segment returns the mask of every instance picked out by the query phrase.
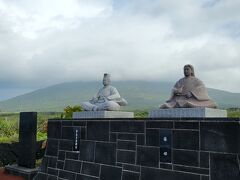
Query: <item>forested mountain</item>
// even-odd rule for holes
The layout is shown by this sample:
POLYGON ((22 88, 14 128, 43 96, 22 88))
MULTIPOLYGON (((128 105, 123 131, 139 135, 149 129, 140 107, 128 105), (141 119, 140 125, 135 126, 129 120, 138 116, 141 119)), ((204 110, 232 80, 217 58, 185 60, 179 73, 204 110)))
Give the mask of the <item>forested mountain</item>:
MULTIPOLYGON (((92 97, 102 86, 101 82, 69 82, 55 85, 45 88, 41 89, 19 96, 0 102, 0 110, 3 111, 13 112, 20 111, 63 111, 63 108, 69 105, 77 105, 81 102, 86 101, 92 97)), ((134 81, 126 81, 122 82, 113 82, 112 85, 116 87, 119 91, 122 97, 128 100, 129 105, 121 109, 126 111, 137 110, 147 110, 156 108, 166 100, 169 98, 171 89, 174 84, 173 82, 156 82, 134 81)), ((218 103, 220 108, 240 107, 240 93, 232 93, 220 90, 214 89, 208 89, 209 95, 213 99, 218 103)))

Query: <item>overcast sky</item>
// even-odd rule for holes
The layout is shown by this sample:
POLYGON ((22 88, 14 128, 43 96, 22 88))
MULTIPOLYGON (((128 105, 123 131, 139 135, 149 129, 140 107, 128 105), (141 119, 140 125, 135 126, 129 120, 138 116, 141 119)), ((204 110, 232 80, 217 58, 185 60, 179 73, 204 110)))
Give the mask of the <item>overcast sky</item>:
POLYGON ((0 0, 0 89, 10 92, 6 89, 11 89, 14 94, 48 86, 58 83, 71 81, 94 80, 101 80, 104 72, 112 73, 112 81, 127 80, 170 81, 176 81, 183 76, 182 67, 189 63, 194 65, 196 76, 203 81, 208 87, 240 93, 240 0, 234 0, 36 0, 0 0))

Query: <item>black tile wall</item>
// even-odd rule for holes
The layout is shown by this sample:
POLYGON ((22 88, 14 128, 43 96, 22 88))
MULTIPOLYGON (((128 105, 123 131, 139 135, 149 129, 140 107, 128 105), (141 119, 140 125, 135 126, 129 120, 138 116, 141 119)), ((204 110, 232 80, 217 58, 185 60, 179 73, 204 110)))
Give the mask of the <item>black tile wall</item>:
POLYGON ((57 156, 58 154, 58 142, 59 144, 58 140, 53 140, 49 139, 47 143, 48 149, 47 147, 46 155, 53 156, 57 156))
POLYGON ((80 138, 84 140, 86 139, 86 128, 85 127, 81 127, 81 134, 80 138))
POLYGON ((49 175, 47 179, 48 180, 57 180, 59 178, 57 176, 49 175))
POLYGON ((64 179, 71 180, 75 179, 76 175, 74 172, 70 172, 62 170, 60 170, 59 173, 59 177, 64 179))
POLYGON ((95 156, 95 162, 98 163, 104 164, 115 165, 116 163, 116 144, 114 143, 98 143, 97 141, 96 145, 95 156))
POLYGON ((137 147, 137 164, 142 166, 157 167, 159 166, 159 159, 160 155, 159 157, 160 152, 159 148, 155 147, 144 147, 142 146, 140 147, 141 146, 137 147))
POLYGON ((190 167, 175 165, 173 167, 174 170, 180 171, 193 173, 200 174, 209 175, 209 169, 198 168, 190 167))
POLYGON ((48 169, 48 174, 55 176, 59 175, 58 174, 58 170, 57 169, 49 168, 48 169))
POLYGON ((197 151, 193 151, 179 150, 173 150, 173 163, 176 164, 184 165, 189 166, 198 166, 199 162, 199 156, 197 151))
POLYGON ((201 180, 209 180, 209 176, 201 176, 201 180))
POLYGON ((140 172, 140 166, 133 165, 125 164, 123 166, 124 171, 125 170, 136 172, 140 172))
POLYGON ((110 128, 111 132, 119 132, 140 133, 144 133, 144 122, 142 121, 136 122, 138 121, 126 121, 128 122, 122 121, 110 121, 110 128))
POLYGON ((137 137, 137 145, 145 145, 145 138, 144 134, 138 134, 137 137))
POLYGON ((146 128, 159 128, 168 129, 172 129, 173 127, 173 122, 169 121, 168 122, 160 121, 147 121, 146 124, 146 128))
POLYGON ((122 134, 124 133, 119 133, 118 135, 118 139, 127 140, 136 140, 136 135, 134 134, 128 134, 126 133, 122 134))
POLYGON ((237 158, 237 155, 225 154, 210 154, 211 176, 211 180, 239 180, 240 178, 240 169, 239 171, 240 166, 239 162, 237 158))
POLYGON ((103 180, 121 180, 122 170, 122 168, 115 167, 111 166, 107 166, 103 165, 101 167, 101 172, 100 179, 103 180))
POLYGON ((73 140, 60 140, 59 145, 59 150, 72 151, 73 145, 73 140))
POLYGON ((87 123, 87 139, 90 140, 105 141, 109 141, 109 122, 90 121, 88 122, 87 123))
POLYGON ((137 153, 130 151, 118 150, 117 153, 117 162, 123 163, 134 164, 135 164, 135 154, 137 153))
POLYGON ((240 148, 239 150, 240 144, 240 135, 239 137, 240 128, 239 123, 235 122, 221 122, 223 123, 217 122, 201 122, 200 128, 201 142, 201 150, 208 151, 221 152, 236 153, 240 153, 240 148))
POLYGON ((56 168, 57 164, 57 158, 55 157, 49 157, 48 160, 48 167, 56 168))
POLYGON ((159 146, 160 142, 159 129, 147 129, 146 132, 146 145, 149 146, 159 146))
POLYGON ((61 138, 61 121, 49 121, 48 124, 48 130, 49 128, 48 133, 48 138, 54 138, 58 139, 61 138))
POLYGON ((86 126, 87 122, 88 121, 73 121, 73 126, 86 126))
POLYGON ((200 152, 200 167, 207 168, 209 168, 209 152, 200 152))
POLYGON ((198 131, 182 130, 174 130, 173 133, 173 147, 177 149, 182 149, 195 150, 199 150, 199 133, 198 131))
POLYGON ((95 144, 95 142, 82 140, 80 142, 80 158, 79 158, 80 160, 93 162, 94 160, 95 144))
POLYGON ((71 171, 76 173, 80 173, 81 168, 82 164, 82 162, 73 160, 65 160, 64 170, 71 171))
POLYGON ((82 169, 81 173, 87 175, 94 176, 98 177, 100 172, 100 166, 99 164, 91 163, 83 162, 82 169))
POLYGON ((80 174, 78 174, 76 178, 76 180, 99 180, 99 178, 88 176, 80 174))
POLYGON ((122 180, 139 180, 140 174, 138 173, 126 171, 123 171, 122 180))
POLYGON ((186 119, 159 120, 155 119, 117 120, 102 120, 93 119, 89 120, 57 120, 49 121, 48 132, 48 143, 46 152, 39 172, 34 180, 64 180, 68 179, 81 180, 183 180, 240 180, 240 173, 239 169, 240 139, 239 122, 228 120, 227 121, 213 119, 214 121, 196 119, 195 121, 186 119), (73 151, 74 139, 74 128, 78 128, 81 132, 79 146, 79 151, 73 151))
POLYGON ((57 161, 57 168, 59 169, 63 169, 64 167, 64 161, 57 161))
POLYGON ((200 175, 196 175, 192 174, 182 173, 174 171, 163 170, 151 168, 147 168, 143 167, 141 171, 141 180, 160 180, 158 179, 167 180, 200 180, 200 175))
POLYGON ((110 142, 116 142, 117 140, 117 134, 115 133, 110 133, 110 142))
POLYGON ((199 122, 175 122, 175 129, 187 129, 198 130, 199 128, 199 122))
POLYGON ((62 139, 64 139, 73 140, 74 138, 73 127, 63 127, 62 130, 62 139))
POLYGON ((65 160, 65 156, 66 152, 64 151, 58 151, 58 160, 65 160))
POLYGON ((118 140, 117 143, 117 149, 130 150, 135 150, 136 148, 136 142, 134 141, 122 140, 118 140))
POLYGON ((173 169, 173 165, 169 163, 160 163, 160 168, 165 169, 173 170, 171 169, 173 169))
POLYGON ((62 126, 72 126, 73 125, 73 121, 67 120, 63 120, 62 122, 62 126))
POLYGON ((79 153, 75 152, 66 152, 66 159, 70 159, 77 160, 79 159, 79 153))

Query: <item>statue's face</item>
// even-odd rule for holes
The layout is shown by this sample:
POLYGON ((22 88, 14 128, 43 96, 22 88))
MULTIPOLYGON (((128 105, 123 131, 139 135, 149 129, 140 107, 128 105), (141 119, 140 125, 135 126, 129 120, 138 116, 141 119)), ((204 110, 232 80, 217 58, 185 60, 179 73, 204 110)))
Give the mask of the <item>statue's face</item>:
POLYGON ((186 66, 185 68, 184 66, 184 73, 185 77, 187 77, 191 76, 192 72, 192 69, 190 67, 186 66))
POLYGON ((103 85, 105 86, 110 85, 110 78, 108 77, 104 77, 103 80, 103 85))

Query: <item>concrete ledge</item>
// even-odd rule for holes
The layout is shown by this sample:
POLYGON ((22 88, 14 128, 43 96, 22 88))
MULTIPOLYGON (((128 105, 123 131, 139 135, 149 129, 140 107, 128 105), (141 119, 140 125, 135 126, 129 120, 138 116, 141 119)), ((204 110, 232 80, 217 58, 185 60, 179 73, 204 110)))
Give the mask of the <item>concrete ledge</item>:
POLYGON ((25 180, 32 180, 37 173, 39 169, 39 168, 30 169, 28 168, 22 167, 15 164, 13 165, 9 165, 5 166, 5 169, 8 174, 20 176, 25 178, 25 180))
POLYGON ((73 112, 73 119, 83 118, 87 119, 92 118, 134 118, 134 113, 132 112, 113 111, 85 111, 81 112, 73 112))
POLYGON ((153 118, 170 117, 178 118, 185 117, 198 117, 202 118, 209 117, 227 117, 227 111, 225 110, 216 109, 208 108, 174 108, 172 109, 162 109, 154 110, 149 112, 149 118, 153 118))

